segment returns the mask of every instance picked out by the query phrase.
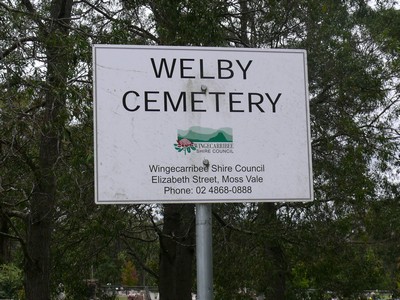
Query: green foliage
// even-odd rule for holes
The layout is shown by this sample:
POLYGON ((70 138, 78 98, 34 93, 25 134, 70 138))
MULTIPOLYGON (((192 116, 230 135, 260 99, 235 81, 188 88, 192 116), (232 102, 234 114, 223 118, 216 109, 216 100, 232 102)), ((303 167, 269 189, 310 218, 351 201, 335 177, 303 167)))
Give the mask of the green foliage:
POLYGON ((220 21, 226 11, 227 2, 218 0, 195 1, 167 0, 157 0, 150 2, 154 19, 161 44, 178 45, 192 45, 215 46, 221 45, 221 41, 223 37, 223 32, 220 25, 220 21))
POLYGON ((121 271, 121 277, 122 281, 121 281, 123 285, 128 286, 136 286, 138 283, 138 277, 136 269, 132 261, 130 260, 129 260, 125 262, 121 271))
MULTIPOLYGON (((23 2, 0 3, 0 85, 2 92, 0 103, 0 220, 6 222, 8 230, 2 240, 20 241, 20 247, 8 259, 18 261, 17 253, 26 253, 26 218, 31 211, 32 191, 40 181, 40 141, 43 129, 45 94, 51 91, 55 97, 65 96, 65 103, 57 120, 58 156, 51 171, 56 177, 56 199, 51 250, 52 254, 52 285, 55 290, 59 282, 63 282, 69 295, 76 300, 87 291, 84 280, 94 277, 102 283, 121 283, 121 268, 128 282, 134 265, 139 278, 155 284, 157 280, 159 241, 163 224, 154 219, 160 214, 155 206, 96 206, 93 202, 93 133, 91 44, 96 43, 188 45, 217 46, 303 48, 307 50, 309 79, 315 197, 314 203, 280 203, 266 207, 255 204, 214 204, 214 257, 215 291, 217 299, 244 299, 260 292, 275 300, 273 292, 284 287, 287 299, 323 299, 329 291, 345 299, 355 298, 363 289, 399 289, 399 187, 398 183, 399 151, 399 29, 399 11, 391 1, 378 1, 373 9, 366 1, 304 0, 297 1, 143 0, 95 1, 75 2, 68 36, 50 34, 44 29, 56 24, 49 22, 50 2, 34 3, 35 13, 29 12, 23 2), (47 76, 47 47, 65 58, 61 72, 52 75, 65 77, 66 86, 54 87, 54 79, 47 76)), ((0 285, 7 282, 8 294, 21 289, 21 272, 9 263, 0 273, 0 285)), ((193 151, 177 147, 179 151, 193 151)))
POLYGON ((0 266, 0 298, 12 298, 19 299, 19 294, 22 289, 23 282, 22 281, 22 272, 19 268, 12 264, 4 264, 0 266))

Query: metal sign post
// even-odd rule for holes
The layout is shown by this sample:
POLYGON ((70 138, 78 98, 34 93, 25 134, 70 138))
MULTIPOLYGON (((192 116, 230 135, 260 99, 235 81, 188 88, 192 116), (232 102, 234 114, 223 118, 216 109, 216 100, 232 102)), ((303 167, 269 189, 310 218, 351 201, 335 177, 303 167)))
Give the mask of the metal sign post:
POLYGON ((213 273, 212 250, 212 204, 196 204, 196 255, 197 259, 196 263, 197 267, 197 300, 213 300, 213 273))

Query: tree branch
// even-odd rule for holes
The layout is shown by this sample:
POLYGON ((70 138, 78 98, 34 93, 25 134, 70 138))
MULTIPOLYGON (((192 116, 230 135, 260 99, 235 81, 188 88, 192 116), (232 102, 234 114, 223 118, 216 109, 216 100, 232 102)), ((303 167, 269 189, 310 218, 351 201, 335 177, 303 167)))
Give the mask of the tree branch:
POLYGON ((40 29, 46 31, 46 28, 38 16, 37 12, 34 7, 32 3, 28 0, 21 0, 22 4, 26 7, 27 11, 31 14, 33 20, 36 22, 40 29))
POLYGON ((135 261, 137 261, 141 268, 157 279, 159 278, 158 274, 146 266, 131 246, 125 239, 122 239, 122 240, 128 249, 128 253, 132 256, 134 257, 135 261))
MULTIPOLYGON (((129 27, 134 30, 136 34, 143 38, 148 38, 156 42, 157 43, 159 43, 159 39, 155 36, 149 32, 137 26, 131 24, 127 24, 128 26, 129 27)), ((82 2, 86 4, 93 9, 105 17, 109 20, 115 22, 121 22, 120 20, 116 19, 112 16, 110 15, 106 12, 100 9, 96 6, 90 3, 86 0, 82 0, 82 2)))
MULTIPOLYGON (((5 217, 5 218, 10 225, 12 229, 16 235, 11 235, 1 232, 0 231, 0 235, 5 236, 12 239, 17 240, 18 240, 20 244, 26 258, 32 262, 32 259, 29 253, 26 242, 22 237, 18 230, 10 218, 10 213, 8 210, 7 213, 2 210, 4 209, 0 209, 0 214, 5 217)), ((15 212, 14 210, 13 213, 15 212)))
POLYGON ((36 11, 33 6, 31 2, 28 0, 21 0, 22 4, 27 8, 28 12, 31 12, 29 13, 35 14, 36 12, 36 11))
POLYGON ((257 234, 256 232, 245 230, 235 227, 226 223, 216 212, 212 212, 213 216, 215 217, 218 222, 219 223, 224 227, 226 227, 234 231, 235 231, 251 235, 253 235, 257 234))
POLYGON ((24 221, 27 219, 28 215, 27 213, 24 213, 20 211, 14 210, 7 210, 6 215, 7 213, 8 217, 16 217, 24 221))
POLYGON ((0 60, 4 59, 4 58, 10 54, 16 49, 22 45, 22 43, 28 42, 31 41, 36 41, 38 40, 37 37, 33 36, 28 36, 30 37, 27 37, 19 39, 16 41, 9 47, 0 53, 0 60))

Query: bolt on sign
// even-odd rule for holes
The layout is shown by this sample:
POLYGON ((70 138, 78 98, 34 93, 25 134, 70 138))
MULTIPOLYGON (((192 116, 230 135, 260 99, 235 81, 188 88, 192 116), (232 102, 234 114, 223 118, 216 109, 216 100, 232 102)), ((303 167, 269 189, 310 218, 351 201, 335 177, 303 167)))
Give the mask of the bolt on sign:
POLYGON ((94 95, 95 183, 96 204, 166 203, 261 202, 290 201, 311 201, 313 197, 309 109, 306 52, 301 50, 150 46, 93 45, 94 95))

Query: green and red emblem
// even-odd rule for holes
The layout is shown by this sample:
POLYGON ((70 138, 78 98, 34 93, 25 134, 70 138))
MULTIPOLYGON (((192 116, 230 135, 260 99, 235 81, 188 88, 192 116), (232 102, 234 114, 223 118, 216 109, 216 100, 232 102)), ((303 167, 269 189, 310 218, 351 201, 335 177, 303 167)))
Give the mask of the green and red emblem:
POLYGON ((195 151, 197 149, 195 145, 189 139, 185 138, 181 139, 179 139, 178 138, 177 143, 174 144, 175 149, 179 152, 185 151, 184 152, 186 156, 186 153, 191 153, 191 151, 195 151))

